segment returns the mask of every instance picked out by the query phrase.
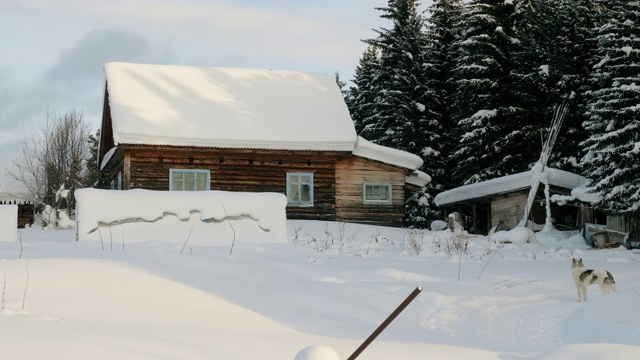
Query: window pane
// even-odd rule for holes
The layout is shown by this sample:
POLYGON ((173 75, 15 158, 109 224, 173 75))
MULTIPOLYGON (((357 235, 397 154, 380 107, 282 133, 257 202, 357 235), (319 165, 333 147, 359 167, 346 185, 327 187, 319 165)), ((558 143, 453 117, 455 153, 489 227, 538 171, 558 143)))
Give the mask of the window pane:
POLYGON ((314 200, 313 197, 313 173, 287 173, 287 191, 288 203, 294 205, 313 205, 314 200))
POLYGON ((198 172, 196 175, 197 180, 196 183, 196 190, 198 191, 202 191, 207 190, 207 174, 203 172, 198 172))
POLYGON ((187 191, 194 191, 195 189, 195 174, 192 172, 185 172, 184 177, 184 190, 187 191))
POLYGON ((170 169, 171 179, 170 190, 177 191, 204 191, 209 190, 209 170, 176 169, 170 169))
POLYGON ((365 201, 380 202, 390 202, 390 185, 382 184, 372 184, 370 185, 365 185, 364 190, 364 197, 365 201))
POLYGON ((310 185, 306 184, 300 186, 301 190, 301 202, 307 204, 311 202, 310 187, 310 185))
POLYGON ((289 200, 288 198, 289 203, 297 203, 299 202, 298 195, 298 185, 296 184, 290 184, 289 187, 289 200))

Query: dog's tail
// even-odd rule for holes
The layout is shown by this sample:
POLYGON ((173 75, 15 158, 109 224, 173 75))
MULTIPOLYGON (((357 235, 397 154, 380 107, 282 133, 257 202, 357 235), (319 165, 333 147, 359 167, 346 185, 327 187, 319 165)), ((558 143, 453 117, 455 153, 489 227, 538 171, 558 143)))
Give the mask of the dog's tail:
POLYGON ((604 279, 604 283, 607 284, 612 291, 617 291, 617 286, 614 279, 613 275, 608 271, 606 271, 607 275, 607 278, 604 279))

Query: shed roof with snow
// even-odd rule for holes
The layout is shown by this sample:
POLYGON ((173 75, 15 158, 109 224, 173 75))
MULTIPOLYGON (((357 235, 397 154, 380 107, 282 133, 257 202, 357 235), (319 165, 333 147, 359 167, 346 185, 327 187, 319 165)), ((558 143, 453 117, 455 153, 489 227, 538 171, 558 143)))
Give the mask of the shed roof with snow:
MULTIPOLYGON (((530 188, 532 184, 533 176, 531 170, 519 173, 505 176, 489 180, 463 186, 450 190, 442 192, 435 197, 434 202, 439 206, 453 204, 469 200, 507 193, 530 188)), ((589 179, 573 173, 553 168, 546 168, 545 175, 549 185, 571 190, 589 183, 589 179)))

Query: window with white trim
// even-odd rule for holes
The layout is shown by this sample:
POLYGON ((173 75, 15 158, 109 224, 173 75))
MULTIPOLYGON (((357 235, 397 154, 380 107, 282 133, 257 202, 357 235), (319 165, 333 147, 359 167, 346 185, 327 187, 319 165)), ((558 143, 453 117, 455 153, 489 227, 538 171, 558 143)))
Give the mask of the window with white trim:
POLYGON ((170 177, 169 181, 170 185, 170 191, 205 191, 210 189, 210 170, 192 169, 170 169, 170 177))
POLYGON ((117 190, 122 190, 122 172, 118 172, 117 181, 117 190))
POLYGON ((388 183, 363 183, 363 204, 391 204, 391 192, 392 186, 388 183))
POLYGON ((313 188, 313 173, 297 173, 293 172, 291 173, 287 173, 287 193, 288 205, 293 206, 313 206, 314 199, 313 188))

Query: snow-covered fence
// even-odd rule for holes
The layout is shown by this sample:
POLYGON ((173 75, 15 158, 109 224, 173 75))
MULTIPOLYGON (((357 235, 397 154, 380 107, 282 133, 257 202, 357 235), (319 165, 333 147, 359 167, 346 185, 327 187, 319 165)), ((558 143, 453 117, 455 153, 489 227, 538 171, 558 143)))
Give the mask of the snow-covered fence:
POLYGON ((77 240, 96 240, 118 244, 133 241, 158 241, 184 243, 203 245, 220 245, 231 244, 237 237, 238 242, 286 242, 286 198, 283 194, 273 193, 249 193, 214 191, 187 192, 154 191, 138 189, 118 191, 86 188, 75 191, 76 204, 77 240))
POLYGON ((18 205, 0 205, 0 241, 16 241, 18 238, 17 224, 18 218, 18 205))

